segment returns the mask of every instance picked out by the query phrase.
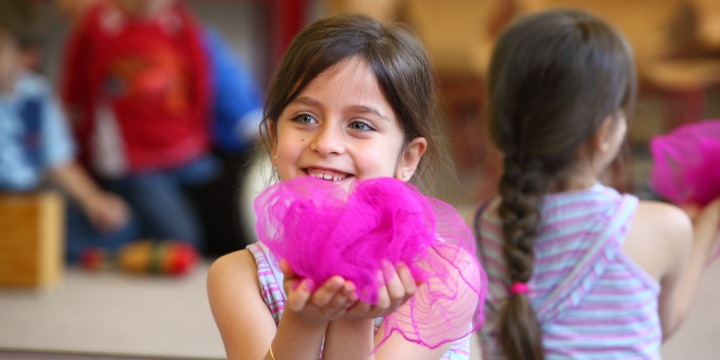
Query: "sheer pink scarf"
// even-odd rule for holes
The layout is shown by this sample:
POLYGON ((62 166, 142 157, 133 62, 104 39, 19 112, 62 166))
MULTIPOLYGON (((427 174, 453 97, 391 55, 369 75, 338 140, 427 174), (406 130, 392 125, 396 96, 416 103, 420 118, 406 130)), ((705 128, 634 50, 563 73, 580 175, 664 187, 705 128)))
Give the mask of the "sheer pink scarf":
POLYGON ((315 284, 322 284, 333 275, 339 275, 356 284, 360 300, 370 303, 376 303, 382 281, 377 275, 382 266, 381 260, 386 259, 396 266, 402 262, 407 265, 415 280, 423 282, 407 304, 383 320, 384 336, 380 345, 396 330, 408 340, 432 348, 463 338, 481 326, 484 319, 483 306, 487 290, 486 274, 475 256, 475 246, 470 230, 454 208, 444 202, 424 196, 413 185, 391 178, 379 178, 355 181, 349 191, 331 182, 311 177, 301 177, 273 185, 258 196, 254 206, 258 219, 256 227, 259 240, 268 246, 278 259, 286 259, 298 275, 312 279, 315 284))

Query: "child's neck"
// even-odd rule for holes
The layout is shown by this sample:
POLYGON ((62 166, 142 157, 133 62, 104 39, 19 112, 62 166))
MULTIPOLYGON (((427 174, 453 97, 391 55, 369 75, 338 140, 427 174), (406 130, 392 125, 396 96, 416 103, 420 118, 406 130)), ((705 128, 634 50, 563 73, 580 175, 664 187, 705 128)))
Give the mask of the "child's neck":
POLYGON ((566 188, 562 191, 575 191, 588 189, 595 185, 598 181, 598 177, 587 177, 583 178, 577 178, 569 179, 566 188))
POLYGON ((556 186, 552 189, 552 193, 566 192, 573 191, 585 190, 590 188, 599 182, 598 174, 590 169, 586 168, 586 169, 579 170, 572 172, 572 173, 556 182, 556 186))

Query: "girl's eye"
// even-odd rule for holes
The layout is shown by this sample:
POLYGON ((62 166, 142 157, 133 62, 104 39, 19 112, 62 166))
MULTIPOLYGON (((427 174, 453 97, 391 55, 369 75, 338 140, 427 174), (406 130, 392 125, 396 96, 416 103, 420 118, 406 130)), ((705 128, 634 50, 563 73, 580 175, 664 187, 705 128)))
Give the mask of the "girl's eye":
POLYGON ((300 124, 307 124, 316 123, 317 121, 311 116, 307 114, 301 114, 292 119, 296 122, 300 124))
POLYGON ((349 126, 351 129, 361 131, 371 131, 375 130, 372 127, 365 123, 360 121, 353 121, 349 126))

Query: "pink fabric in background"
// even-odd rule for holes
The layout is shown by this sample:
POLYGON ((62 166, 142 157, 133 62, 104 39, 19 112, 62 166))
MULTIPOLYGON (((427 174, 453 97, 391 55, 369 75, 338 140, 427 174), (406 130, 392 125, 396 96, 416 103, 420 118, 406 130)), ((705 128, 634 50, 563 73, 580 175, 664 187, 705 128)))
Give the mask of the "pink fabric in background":
POLYGON ((409 340, 434 349, 444 343, 461 339, 480 327, 484 319, 482 308, 487 290, 486 276, 475 256, 474 240, 469 229, 453 207, 436 199, 425 197, 413 185, 391 178, 380 178, 354 181, 349 192, 332 182, 311 177, 301 177, 273 185, 258 196, 255 202, 255 211, 258 217, 256 228, 259 240, 268 246, 278 259, 286 259, 297 274, 312 279, 315 284, 321 284, 334 275, 339 275, 356 284, 360 300, 375 304, 382 282, 376 277, 381 268, 381 260, 386 259, 396 266, 402 261, 407 264, 415 280, 424 282, 407 305, 384 319, 384 341, 396 330, 409 340))
POLYGON ((720 120, 707 120, 682 126, 668 134, 654 137, 650 143, 650 147, 654 160, 654 164, 650 177, 650 183, 655 192, 667 200, 679 205, 693 203, 703 206, 720 196, 720 120))
MULTIPOLYGON (((664 198, 678 205, 693 204, 704 206, 716 198, 720 196, 720 120, 706 120, 700 122, 684 125, 667 134, 654 137, 649 145, 655 162, 650 176, 650 184, 657 193, 664 198)), ((720 249, 710 258, 709 265, 720 258, 720 249)))

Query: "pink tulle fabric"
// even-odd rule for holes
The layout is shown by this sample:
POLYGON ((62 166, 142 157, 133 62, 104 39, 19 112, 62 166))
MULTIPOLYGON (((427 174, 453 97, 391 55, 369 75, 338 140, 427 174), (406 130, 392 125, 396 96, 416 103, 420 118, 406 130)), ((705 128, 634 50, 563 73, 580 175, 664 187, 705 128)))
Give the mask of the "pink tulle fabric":
POLYGON ((679 127, 667 135, 657 136, 652 139, 650 146, 654 161, 654 166, 651 172, 650 181, 652 187, 659 195, 676 204, 694 203, 700 205, 705 205, 720 195, 720 120, 708 120, 679 127))
POLYGON ((297 274, 310 279, 316 284, 322 284, 335 274, 353 282, 357 286, 359 300, 375 304, 384 281, 378 275, 382 268, 382 260, 386 259, 394 265, 405 263, 416 281, 423 282, 406 305, 384 319, 384 337, 380 344, 396 331, 408 340, 432 348, 463 338, 479 327, 484 320, 483 306, 487 290, 486 274, 475 257, 474 243, 471 233, 463 220, 451 206, 436 199, 425 197, 413 185, 391 178, 379 178, 354 181, 349 191, 332 182, 311 177, 301 177, 273 185, 258 196, 254 205, 258 220, 256 227, 259 240, 271 249, 278 261, 285 258, 297 274))
MULTIPOLYGON (((667 135, 657 136, 652 139, 650 146, 654 161, 654 166, 651 172, 650 179, 651 186, 660 195, 676 204, 695 204, 703 206, 720 196, 720 120, 707 120, 679 127, 667 135)), ((709 263, 714 263, 720 256, 720 247, 710 258, 709 263)))

